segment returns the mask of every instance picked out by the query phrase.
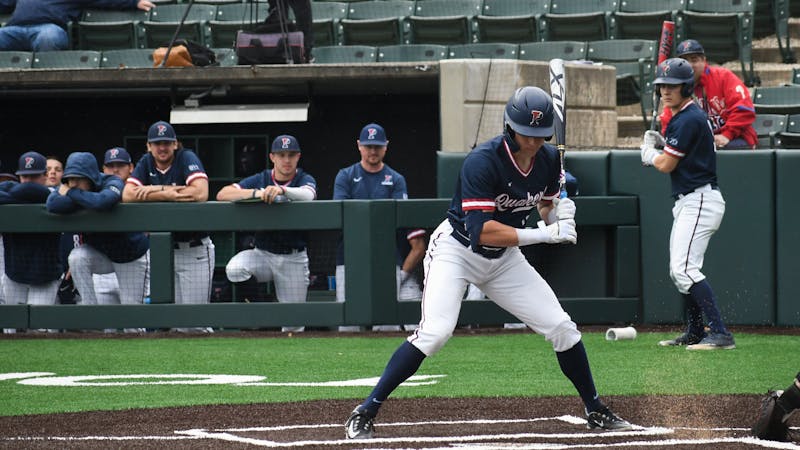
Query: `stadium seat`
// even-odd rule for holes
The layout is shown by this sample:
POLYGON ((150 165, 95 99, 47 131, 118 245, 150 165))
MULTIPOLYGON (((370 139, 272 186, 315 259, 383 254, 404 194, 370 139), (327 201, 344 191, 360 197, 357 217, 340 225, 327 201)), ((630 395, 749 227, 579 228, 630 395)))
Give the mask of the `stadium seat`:
POLYGON ((796 60, 790 46, 790 38, 788 29, 789 9, 790 0, 755 0, 754 33, 754 38, 761 38, 772 35, 776 36, 778 46, 783 63, 794 63, 796 60))
POLYGON ((17 51, 0 51, 0 68, 7 69, 13 68, 20 69, 26 69, 31 68, 33 55, 31 52, 17 51))
POLYGON ((217 5, 217 6, 230 4, 241 4, 243 0, 194 0, 195 5, 196 4, 200 4, 217 5))
POLYGON ((154 63, 153 60, 153 49, 124 49, 122 50, 107 50, 102 52, 100 66, 102 68, 152 68, 154 63))
POLYGON ((796 84, 800 85, 800 68, 793 68, 790 83, 792 84, 796 84))
POLYGON ((758 148, 780 148, 781 144, 781 133, 786 130, 788 116, 783 114, 757 114, 753 126, 758 136, 758 148))
MULTIPOLYGON (((167 45, 174 34, 186 8, 184 4, 174 5, 167 5, 157 6, 152 10, 150 20, 143 22, 143 27, 145 31, 145 43, 147 48, 155 48, 167 45)), ((192 6, 177 38, 190 40, 202 44, 206 43, 204 28, 207 22, 216 19, 216 5, 197 4, 192 6)))
POLYGON ((348 4, 348 11, 347 18, 341 20, 342 32, 342 40, 344 45, 368 45, 383 46, 407 43, 407 37, 409 30, 408 17, 414 13, 414 1, 408 0, 384 0, 380 1, 361 1, 348 4))
POLYGON ((800 114, 800 85, 790 85, 786 86, 755 87, 752 98, 757 114, 767 113, 780 114, 800 114))
POLYGON ((582 0, 580 1, 563 1, 553 2, 549 13, 544 14, 540 20, 540 26, 543 41, 558 41, 562 40, 583 41, 604 40, 612 37, 612 12, 616 10, 617 0, 582 0))
POLYGON ((238 65, 238 56, 233 48, 212 48, 216 55, 216 59, 220 66, 225 67, 229 67, 238 65))
POLYGON ((437 61, 448 58, 448 47, 436 44, 404 44, 400 45, 382 46, 378 48, 378 62, 403 62, 426 61, 437 61))
POLYGON ((208 45, 214 47, 233 46, 238 31, 253 28, 256 24, 265 20, 268 15, 268 5, 266 2, 254 3, 244 3, 222 4, 217 7, 216 19, 212 20, 207 23, 207 28, 208 45))
POLYGON ((691 0, 685 9, 679 12, 679 20, 681 25, 676 32, 676 43, 688 38, 696 39, 703 45, 707 59, 711 62, 721 64, 728 61, 740 60, 744 81, 750 87, 758 84, 753 65, 752 50, 754 1, 737 0, 691 0))
POLYGON ((324 46, 337 45, 341 44, 341 20, 347 16, 347 4, 343 2, 326 2, 312 1, 311 3, 313 20, 312 27, 314 35, 314 46, 324 46))
POLYGON ((559 58, 566 60, 581 60, 586 59, 587 43, 578 41, 552 41, 548 42, 535 42, 523 44, 519 46, 518 58, 522 60, 549 61, 550 59, 559 58))
POLYGON ((321 64, 358 63, 366 63, 377 62, 377 47, 356 45, 357 46, 330 46, 314 47, 315 64, 321 64))
POLYGON ((540 36, 538 23, 541 16, 550 10, 550 0, 534 0, 523 2, 516 0, 484 0, 482 12, 476 18, 478 29, 478 41, 483 42, 497 42, 522 43, 540 41, 540 36))
POLYGON ((652 82, 654 76, 658 42, 654 40, 630 39, 594 41, 588 43, 587 54, 587 59, 597 62, 602 62, 615 67, 616 71, 617 98, 616 99, 617 105, 641 104, 642 116, 645 122, 649 112, 653 109, 652 96, 653 91, 652 82))
POLYGON ((33 54, 32 68, 49 68, 72 69, 80 68, 95 69, 100 67, 101 54, 99 51, 83 50, 63 50, 59 51, 37 52, 33 54))
POLYGON ((453 45, 449 47, 449 59, 464 58, 506 59, 518 59, 519 46, 517 44, 505 43, 476 43, 472 44, 453 45))
POLYGON ((779 133, 781 144, 783 148, 800 148, 800 113, 796 114, 790 114, 787 119, 786 126, 786 130, 779 133))
POLYGON ((472 43, 476 40, 473 34, 475 17, 481 13, 482 0, 421 0, 416 2, 414 14, 409 17, 411 35, 410 43, 423 43, 447 45, 454 45, 472 43))
POLYGON ((77 24, 78 42, 78 48, 88 50, 99 50, 122 49, 143 48, 144 44, 143 39, 142 22, 148 20, 150 16, 149 12, 138 10, 127 10, 123 11, 111 10, 90 10, 85 11, 81 19, 77 24))
POLYGON ((687 0, 620 0, 618 10, 611 15, 614 23, 614 34, 617 39, 636 39, 659 40, 660 38, 663 21, 667 20, 676 22, 678 11, 685 8, 687 0))

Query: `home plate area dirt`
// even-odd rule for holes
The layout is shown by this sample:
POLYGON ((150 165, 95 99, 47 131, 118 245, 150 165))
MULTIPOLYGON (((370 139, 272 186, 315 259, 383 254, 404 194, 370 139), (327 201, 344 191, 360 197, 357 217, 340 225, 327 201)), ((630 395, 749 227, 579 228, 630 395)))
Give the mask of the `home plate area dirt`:
MULTIPOLYGON (((222 405, 195 407, 4 417, 0 418, 0 448, 7 449, 244 449, 267 448, 340 449, 454 449, 583 449, 587 448, 658 449, 758 449, 765 448, 800 449, 800 442, 781 443, 754 439, 748 435, 761 399, 757 395, 739 395, 708 396, 610 397, 606 399, 617 413, 642 428, 627 432, 602 432, 587 430, 578 397, 439 399, 389 399, 376 422, 376 436, 373 440, 350 441, 344 439, 344 422, 357 401, 321 401, 278 404, 222 405)), ((793 417, 791 424, 797 437, 798 417, 793 417)))

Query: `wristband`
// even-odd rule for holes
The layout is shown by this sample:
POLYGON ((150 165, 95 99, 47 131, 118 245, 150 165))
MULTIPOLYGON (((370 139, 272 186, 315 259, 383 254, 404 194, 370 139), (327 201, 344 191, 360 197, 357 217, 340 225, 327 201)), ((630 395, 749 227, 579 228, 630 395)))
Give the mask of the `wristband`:
POLYGON ((257 196, 258 189, 253 189, 251 198, 256 198, 257 196))
POLYGON ((517 228, 516 231, 519 243, 518 244, 519 246, 523 246, 540 243, 545 243, 551 240, 550 232, 544 228, 525 228, 521 229, 517 228))

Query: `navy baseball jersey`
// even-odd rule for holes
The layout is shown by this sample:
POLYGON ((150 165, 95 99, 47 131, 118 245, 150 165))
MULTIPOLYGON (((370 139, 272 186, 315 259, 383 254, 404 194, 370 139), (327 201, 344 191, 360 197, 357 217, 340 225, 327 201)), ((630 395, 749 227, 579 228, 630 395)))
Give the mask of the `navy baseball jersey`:
MULTIPOLYGON (((257 248, 268 251, 272 253, 285 253, 292 250, 302 250, 306 248, 308 232, 304 231, 272 231, 270 232, 258 232, 255 236, 255 244, 257 248)), ((272 170, 268 169, 244 179, 234 185, 243 189, 262 189, 268 186, 273 185, 287 187, 300 187, 307 186, 316 191, 316 181, 311 175, 298 168, 295 175, 290 181, 283 183, 278 182, 274 179, 272 170)))
MULTIPOLYGON (((65 196, 55 192, 51 193, 47 200, 47 208, 50 212, 62 214, 71 213, 83 209, 87 209, 101 211, 108 210, 121 201, 121 193, 124 186, 123 180, 114 175, 98 174, 99 180, 93 191, 85 191, 78 189, 70 189, 65 196)), ((83 242, 90 245, 107 256, 112 261, 118 263, 126 263, 137 259, 146 253, 149 248, 149 239, 143 232, 130 232, 128 233, 87 233, 83 235, 83 242)))
MULTIPOLYGON (((406 182, 403 176, 385 163, 381 171, 374 173, 366 172, 359 162, 348 167, 341 169, 336 176, 333 196, 333 200, 360 199, 408 199, 406 182)), ((344 260, 343 242, 340 238, 337 250, 336 265, 344 265, 344 260)), ((400 262, 402 255, 398 252, 397 258, 400 262)), ((398 240, 404 239, 398 235, 398 240)))
POLYGON ((712 129, 705 112, 693 102, 687 102, 685 106, 673 117, 667 126, 665 137, 666 144, 663 152, 680 159, 675 169, 670 173, 673 197, 690 192, 699 187, 708 184, 717 187, 716 162, 716 154, 712 129))
MULTIPOLYGON (((149 153, 144 154, 137 164, 126 182, 141 186, 146 185, 160 185, 187 186, 194 180, 200 178, 208 178, 201 161, 194 152, 189 149, 180 149, 175 151, 172 164, 166 171, 162 171, 157 168, 153 156, 149 153)), ((175 232, 172 238, 177 242, 183 242, 201 239, 208 236, 208 232, 175 232)))
MULTIPOLYGON (((64 271, 64 266, 59 256, 61 233, 3 233, 5 271, 7 276, 12 280, 19 283, 34 285, 50 282, 58 279, 64 271)), ((18 204, 45 203, 51 191, 46 187, 34 182, 19 183, 12 181, 0 182, 0 204, 18 204)))
POLYGON ((548 144, 544 144, 537 153, 530 168, 521 168, 516 165, 505 137, 501 135, 479 145, 467 155, 461 170, 454 196, 447 214, 453 229, 453 236, 464 245, 471 246, 472 250, 488 258, 497 258, 503 254, 505 247, 482 246, 478 242, 485 222, 491 220, 516 228, 524 227, 532 211, 540 201, 551 201, 559 195, 560 160, 556 149, 548 144))

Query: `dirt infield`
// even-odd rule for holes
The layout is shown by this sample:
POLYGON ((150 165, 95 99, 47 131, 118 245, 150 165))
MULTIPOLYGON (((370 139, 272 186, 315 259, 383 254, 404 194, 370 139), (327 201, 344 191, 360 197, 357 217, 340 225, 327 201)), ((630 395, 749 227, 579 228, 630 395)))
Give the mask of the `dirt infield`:
POLYGON ((392 399, 383 409, 376 424, 376 439, 368 441, 345 441, 343 423, 356 401, 322 401, 281 404, 232 405, 6 417, 0 418, 0 449, 103 449, 114 448, 137 449, 208 449, 295 448, 311 449, 448 448, 514 449, 575 448, 723 449, 791 448, 800 450, 800 445, 756 440, 747 436, 759 401, 758 396, 663 396, 659 397, 612 397, 608 398, 616 412, 643 428, 628 432, 597 432, 586 429, 578 399, 569 397, 466 399, 392 399))

